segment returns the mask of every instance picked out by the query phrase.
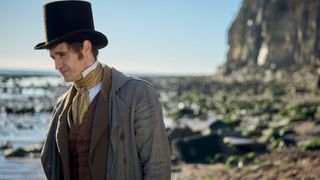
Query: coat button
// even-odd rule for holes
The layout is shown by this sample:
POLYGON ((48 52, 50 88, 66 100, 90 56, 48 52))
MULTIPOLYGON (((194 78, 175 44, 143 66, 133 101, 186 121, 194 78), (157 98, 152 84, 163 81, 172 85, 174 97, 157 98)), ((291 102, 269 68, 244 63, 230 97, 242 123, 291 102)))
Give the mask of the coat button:
POLYGON ((120 139, 122 142, 125 138, 125 135, 126 134, 122 133, 120 135, 120 139))

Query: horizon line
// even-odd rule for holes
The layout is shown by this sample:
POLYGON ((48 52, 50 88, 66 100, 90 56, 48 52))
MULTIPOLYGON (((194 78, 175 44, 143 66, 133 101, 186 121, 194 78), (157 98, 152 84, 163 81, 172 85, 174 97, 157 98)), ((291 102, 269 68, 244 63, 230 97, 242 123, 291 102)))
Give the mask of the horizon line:
MULTIPOLYGON (((0 75, 24 75, 28 76, 33 75, 48 75, 52 76, 55 75, 60 76, 60 73, 59 75, 58 71, 50 69, 40 69, 34 68, 36 69, 28 68, 17 68, 19 67, 13 68, 8 68, 0 67, 0 75)), ((160 76, 158 77, 165 76, 163 77, 178 76, 176 77, 182 76, 180 77, 187 76, 200 76, 198 77, 205 76, 210 76, 214 75, 214 72, 210 73, 184 73, 156 72, 145 72, 121 71, 128 75, 140 77, 145 77, 143 76, 150 77, 155 77, 160 76)))

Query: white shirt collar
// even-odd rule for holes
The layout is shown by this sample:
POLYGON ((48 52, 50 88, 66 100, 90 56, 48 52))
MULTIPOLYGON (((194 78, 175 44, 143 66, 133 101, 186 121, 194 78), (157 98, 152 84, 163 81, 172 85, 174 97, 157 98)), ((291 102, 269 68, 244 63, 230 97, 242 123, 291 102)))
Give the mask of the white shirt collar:
POLYGON ((94 63, 82 72, 82 76, 83 78, 87 75, 93 70, 97 67, 100 62, 97 60, 96 59, 95 63, 94 63))

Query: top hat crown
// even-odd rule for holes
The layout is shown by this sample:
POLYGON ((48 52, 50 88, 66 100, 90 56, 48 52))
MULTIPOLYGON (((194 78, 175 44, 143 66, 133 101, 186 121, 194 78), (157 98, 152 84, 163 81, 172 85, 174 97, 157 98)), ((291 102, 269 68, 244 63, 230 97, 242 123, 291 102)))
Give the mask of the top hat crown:
POLYGON ((44 23, 45 27, 46 41, 38 44, 33 48, 38 49, 47 49, 59 43, 64 42, 74 42, 76 41, 81 42, 85 40, 89 40, 98 48, 103 48, 108 44, 108 40, 106 36, 100 32, 95 30, 91 6, 90 2, 82 1, 58 1, 49 3, 44 6, 44 23))

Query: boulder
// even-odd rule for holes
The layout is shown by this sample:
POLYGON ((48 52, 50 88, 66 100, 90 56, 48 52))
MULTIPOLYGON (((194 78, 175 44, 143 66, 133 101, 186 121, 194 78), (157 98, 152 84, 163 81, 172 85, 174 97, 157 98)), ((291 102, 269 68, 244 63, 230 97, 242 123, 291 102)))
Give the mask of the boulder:
POLYGON ((29 155, 29 151, 28 153, 24 148, 20 147, 18 148, 11 148, 4 151, 4 155, 6 158, 15 157, 27 157, 29 155))
POLYGON ((239 133, 235 132, 233 128, 229 125, 220 120, 215 120, 217 121, 212 122, 209 127, 210 127, 210 130, 212 134, 217 134, 223 136, 232 136, 239 135, 239 133))
POLYGON ((173 143, 173 154, 177 155, 178 158, 183 161, 187 163, 193 163, 200 162, 209 157, 213 157, 216 153, 220 153, 223 152, 222 141, 222 137, 218 135, 212 134, 204 136, 195 136, 179 139, 174 140, 173 143))
POLYGON ((15 157, 25 157, 32 156, 32 158, 35 154, 37 157, 37 153, 39 155, 41 152, 43 145, 42 143, 37 143, 39 144, 36 144, 25 147, 10 148, 4 151, 4 155, 6 158, 15 157))

